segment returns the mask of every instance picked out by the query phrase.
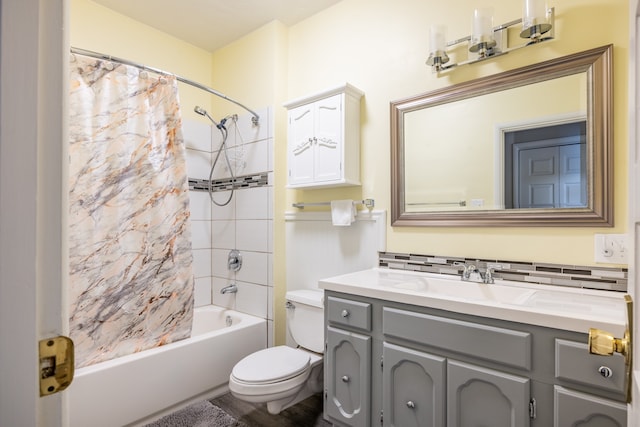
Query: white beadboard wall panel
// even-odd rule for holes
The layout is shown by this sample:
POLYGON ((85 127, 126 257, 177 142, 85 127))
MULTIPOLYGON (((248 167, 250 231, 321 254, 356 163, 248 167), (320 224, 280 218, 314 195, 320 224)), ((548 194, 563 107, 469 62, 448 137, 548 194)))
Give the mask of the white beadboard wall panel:
POLYGON ((267 286, 268 280, 268 254, 264 253, 247 251, 241 251, 243 259, 243 267, 236 273, 236 280, 246 282, 267 286))
POLYGON ((320 212, 286 212, 285 217, 287 290, 308 289, 316 289, 319 279, 378 266, 378 252, 386 249, 386 211, 359 211, 355 222, 350 226, 332 226, 331 215, 329 210, 320 212))
POLYGON ((236 294, 236 310, 259 317, 267 319, 268 315, 268 287, 246 282, 237 281, 238 292, 236 294))
POLYGON ((193 259, 193 273, 195 278, 211 277, 212 273, 212 262, 211 264, 212 253, 211 249, 192 249, 193 259))
POLYGON ((269 248, 269 220, 238 220, 236 223, 236 248, 241 251, 268 252, 269 248))
POLYGON ((212 222, 212 247, 216 249, 223 249, 230 250, 236 248, 236 226, 237 221, 229 220, 217 220, 212 222))

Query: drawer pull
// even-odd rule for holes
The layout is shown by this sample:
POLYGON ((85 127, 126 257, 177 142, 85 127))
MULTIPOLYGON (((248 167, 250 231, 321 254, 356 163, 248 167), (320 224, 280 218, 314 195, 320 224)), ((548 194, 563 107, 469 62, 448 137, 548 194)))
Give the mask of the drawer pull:
POLYGON ((350 382, 350 378, 346 375, 342 376, 341 380, 345 383, 346 383, 350 382))
POLYGON ((342 309, 341 315, 343 318, 347 318, 350 314, 348 310, 344 309, 343 311, 342 309))
POLYGON ((613 374, 612 370, 609 367, 605 366, 601 366, 598 368, 598 372, 605 378, 610 378, 613 374))
POLYGON ((406 404, 408 408, 413 409, 415 408, 415 403, 412 401, 408 401, 406 404))

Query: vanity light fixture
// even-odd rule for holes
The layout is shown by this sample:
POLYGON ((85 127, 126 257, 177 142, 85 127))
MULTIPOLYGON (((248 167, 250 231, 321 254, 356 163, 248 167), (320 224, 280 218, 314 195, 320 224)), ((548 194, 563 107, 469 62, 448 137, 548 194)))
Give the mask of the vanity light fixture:
POLYGON ((443 25, 435 25, 430 28, 430 54, 426 62, 434 72, 440 72, 464 65, 470 64, 508 53, 515 50, 555 38, 554 23, 555 14, 554 8, 547 8, 544 0, 523 0, 523 18, 508 22, 496 27, 493 26, 493 8, 487 8, 475 9, 473 17, 473 31, 471 35, 445 43, 446 29, 443 25), (468 43, 469 59, 459 62, 450 62, 450 57, 447 50, 461 43, 468 43), (508 29, 519 24, 523 24, 519 34, 526 42, 509 48, 508 29))

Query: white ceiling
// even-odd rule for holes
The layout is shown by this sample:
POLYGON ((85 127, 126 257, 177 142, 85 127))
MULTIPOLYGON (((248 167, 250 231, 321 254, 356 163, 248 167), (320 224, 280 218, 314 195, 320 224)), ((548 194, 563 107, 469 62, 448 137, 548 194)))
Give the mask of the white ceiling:
POLYGON ((234 41, 274 20, 278 20, 288 26, 295 24, 314 14, 339 2, 341 0, 93 0, 97 3, 155 28, 211 52, 234 41))

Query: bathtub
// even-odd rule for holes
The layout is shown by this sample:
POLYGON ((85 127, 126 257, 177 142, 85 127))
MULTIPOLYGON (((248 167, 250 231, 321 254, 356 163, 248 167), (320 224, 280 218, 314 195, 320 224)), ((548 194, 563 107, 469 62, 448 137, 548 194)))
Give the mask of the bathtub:
POLYGON ((234 365, 242 358, 251 353, 267 347, 266 320, 216 306, 211 305, 195 308, 192 338, 93 365, 76 370, 74 380, 66 392, 70 427, 116 427, 142 425, 191 403, 211 398, 224 393, 228 390, 228 377, 234 365))

